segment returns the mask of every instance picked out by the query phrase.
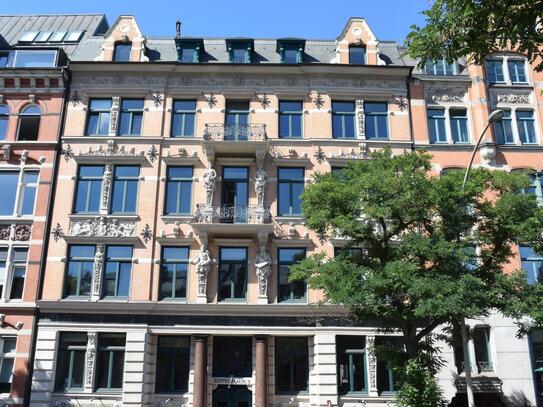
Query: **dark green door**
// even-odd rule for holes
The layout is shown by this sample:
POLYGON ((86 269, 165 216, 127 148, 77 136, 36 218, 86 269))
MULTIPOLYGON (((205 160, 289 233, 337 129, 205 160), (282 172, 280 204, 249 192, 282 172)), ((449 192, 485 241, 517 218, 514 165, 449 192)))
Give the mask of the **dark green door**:
POLYGON ((252 404, 252 395, 246 386, 232 386, 220 385, 213 393, 213 407, 250 407, 252 404))

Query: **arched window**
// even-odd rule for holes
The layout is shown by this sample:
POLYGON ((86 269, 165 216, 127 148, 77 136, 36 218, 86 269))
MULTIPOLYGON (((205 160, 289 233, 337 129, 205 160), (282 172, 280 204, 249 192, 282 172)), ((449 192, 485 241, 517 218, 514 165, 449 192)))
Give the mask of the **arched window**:
POLYGON ((9 109, 7 105, 0 105, 0 140, 5 140, 7 132, 9 116, 9 109))
POLYGON ((38 105, 30 105, 24 109, 21 113, 19 117, 18 140, 34 141, 38 139, 39 127, 40 126, 41 110, 38 105))
POLYGON ((130 42, 119 42, 115 44, 114 48, 113 61, 118 62, 129 62, 130 60, 130 56, 132 47, 132 43, 130 42))

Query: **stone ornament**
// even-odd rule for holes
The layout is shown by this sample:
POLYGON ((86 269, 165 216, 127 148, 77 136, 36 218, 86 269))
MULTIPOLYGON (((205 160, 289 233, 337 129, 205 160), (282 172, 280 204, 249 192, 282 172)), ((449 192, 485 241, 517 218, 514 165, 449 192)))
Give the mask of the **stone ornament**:
POLYGON ((112 182, 112 165, 110 164, 105 166, 103 178, 102 195, 102 202, 101 209, 106 212, 109 208, 109 204, 110 194, 112 182))
POLYGON ((211 206, 213 201, 213 196, 215 191, 217 179, 217 174, 214 168, 212 168, 210 164, 207 168, 203 173, 202 178, 206 192, 206 205, 211 206))
POLYGON ((364 104, 364 100, 361 99, 357 99, 355 103, 356 117, 358 129, 358 137, 360 138, 364 138, 365 136, 365 121, 364 104))
POLYGON ((135 229, 135 222, 128 220, 121 220, 104 216, 79 220, 80 219, 70 220, 69 233, 70 236, 90 237, 133 237, 135 229))
POLYGON ((255 175, 255 190, 257 198, 257 204, 260 208, 264 206, 264 199, 266 186, 268 181, 268 177, 266 172, 263 168, 259 168, 255 175))
POLYGON ((97 332, 88 332, 87 350, 86 365, 86 372, 85 387, 93 387, 94 369, 96 356, 97 332))
POLYGON ((370 389, 377 389, 377 382, 376 378, 377 370, 377 359, 375 353, 375 337, 369 336, 366 339, 366 347, 368 350, 368 359, 369 381, 369 385, 370 389))
POLYGON ((31 232, 31 225, 27 225, 21 224, 17 225, 9 224, 0 225, 0 240, 26 241, 30 240, 31 232))
POLYGON ((430 96, 430 100, 435 103, 463 103, 464 101, 465 94, 463 93, 454 93, 450 92, 452 93, 446 93, 434 94, 430 96))
POLYGON ((0 225, 0 240, 10 240, 11 232, 11 225, 0 225))
MULTIPOLYGON (((88 157, 134 157, 143 156, 145 152, 136 153, 134 148, 126 149, 125 146, 118 146, 115 140, 107 140, 107 147, 104 149, 102 145, 99 146, 97 150, 93 150, 91 146, 87 153, 81 153, 77 156, 88 157)), ((70 148, 71 151, 71 146, 67 146, 70 148)))
POLYGON ((259 296, 263 297, 267 297, 268 283, 268 279, 271 272, 271 268, 272 260, 264 245, 262 245, 259 252, 256 256, 254 262, 256 269, 256 275, 258 280, 259 290, 259 296))
POLYGON ((117 131, 119 114, 120 108, 120 98, 119 96, 115 96, 113 97, 112 98, 112 105, 110 113, 110 124, 109 135, 112 136, 116 136, 117 131))
POLYGON ((96 250, 94 261, 93 276, 93 288, 92 286, 93 293, 93 297, 99 298, 101 290, 101 277, 103 272, 104 260, 104 245, 97 245, 96 250))
POLYGON ((15 233, 14 240, 19 241, 26 241, 30 240, 31 232, 31 226, 29 225, 16 225, 15 228, 15 233))
POLYGON ((528 94, 501 94, 497 96, 497 102, 500 103, 523 104, 528 104, 530 103, 530 99, 528 94))
POLYGON ((205 244, 202 244, 199 252, 195 259, 191 262, 196 265, 196 273, 198 277, 198 295, 202 296, 206 296, 207 282, 207 277, 213 263, 213 261, 208 250, 207 249, 205 244))

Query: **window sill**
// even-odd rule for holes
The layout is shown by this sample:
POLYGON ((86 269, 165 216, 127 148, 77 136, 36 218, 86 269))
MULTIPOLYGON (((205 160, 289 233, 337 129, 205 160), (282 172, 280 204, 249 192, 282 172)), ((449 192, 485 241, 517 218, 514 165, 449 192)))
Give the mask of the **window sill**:
POLYGON ((304 300, 289 300, 279 301, 278 300, 277 305, 281 306, 282 305, 307 305, 308 303, 307 299, 302 299, 304 300))
POLYGON ((246 304, 248 303, 246 298, 242 299, 220 299, 216 302, 219 304, 229 303, 230 304, 246 304))
POLYGON ((188 303, 188 299, 186 298, 166 298, 158 300, 158 303, 162 303, 162 304, 166 303, 171 304, 186 304, 188 303))

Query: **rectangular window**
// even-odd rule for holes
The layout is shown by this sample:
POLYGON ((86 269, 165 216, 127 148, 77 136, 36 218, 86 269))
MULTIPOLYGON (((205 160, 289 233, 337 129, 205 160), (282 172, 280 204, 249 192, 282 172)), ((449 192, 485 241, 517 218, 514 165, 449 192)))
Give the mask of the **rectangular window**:
POLYGON ((192 191, 193 171, 193 167, 168 167, 167 172, 166 198, 165 201, 165 215, 190 215, 192 211, 192 191))
POLYGON ((355 103, 346 101, 336 101, 332 103, 332 130, 333 138, 356 138, 355 129, 355 103))
POLYGON ((302 138, 302 128, 303 106, 302 101, 279 101, 279 138, 302 138))
POLYGON ((450 117, 450 122, 452 139, 453 143, 469 143, 468 125, 467 116, 467 109, 450 109, 449 113, 450 117))
POLYGON ((24 171, 23 174, 22 181, 21 196, 18 198, 21 203, 20 211, 21 215, 32 215, 34 212, 34 208, 36 193, 38 185, 38 181, 39 171, 24 171))
POLYGON ((473 340, 475 352, 475 356, 477 367, 479 373, 488 372, 492 371, 492 362, 491 358, 489 336, 490 338, 490 330, 488 327, 484 327, 476 326, 473 331, 473 340))
POLYGON ((496 135, 496 142, 499 144, 513 144, 515 143, 512 126, 511 110, 504 110, 502 119, 494 124, 494 128, 496 135))
POLYGON ((130 56, 132 49, 132 45, 131 41, 126 43, 116 43, 114 46, 114 50, 113 61, 118 62, 129 62, 130 60, 130 56))
POLYGON ((305 337, 275 337, 275 364, 276 394, 294 394, 308 390, 309 367, 308 346, 308 339, 305 337))
POLYGON ((188 46, 186 45, 181 48, 180 62, 185 63, 192 63, 199 62, 198 59, 198 54, 195 46, 188 46))
POLYGON ((10 299, 22 299, 26 273, 28 253, 28 248, 15 247, 12 251, 12 270, 10 299))
POLYGON ((250 57, 249 52, 248 45, 242 44, 234 44, 236 45, 232 45, 230 52, 231 63, 241 64, 250 63, 250 57))
POLYGON ((278 302, 297 301, 304 301, 306 298, 306 283, 302 281, 289 282, 290 266, 298 263, 306 257, 306 248, 278 248, 278 302))
POLYGON ((109 134, 110 120, 110 114, 112 103, 111 99, 91 99, 89 103, 89 110, 87 122, 86 133, 87 136, 106 136, 109 134))
POLYGON ((172 120, 172 126, 171 137, 193 137, 195 132, 196 100, 176 100, 173 105, 172 120))
MULTIPOLYGON (((399 387, 392 369, 387 361, 383 359, 378 359, 377 364, 377 386, 379 394, 389 394, 397 391, 399 387)), ((380 337, 376 337, 375 342, 375 346, 385 346, 391 349, 402 349, 403 345, 400 337, 380 337)))
POLYGON ((337 366, 338 388, 338 393, 342 395, 353 393, 366 393, 367 391, 366 351, 365 346, 365 337, 361 336, 337 336, 336 342, 337 352, 337 366))
POLYGON ((119 136, 128 136, 141 135, 142 122, 144 107, 144 99, 123 99, 121 105, 120 119, 118 133, 119 136))
POLYGON ((14 360, 16 351, 16 347, 17 337, 2 337, 0 340, 1 349, 0 362, 0 393, 10 393, 13 375, 14 360))
POLYGON ((106 258, 103 293, 104 297, 117 297, 126 298, 129 296, 132 262, 132 246, 107 246, 106 251, 106 258))
POLYGON ((242 300, 246 298, 247 282, 247 248, 220 247, 219 272, 219 284, 218 293, 219 301, 232 300, 242 300))
POLYGON ((529 246, 521 246, 520 249, 521 264, 523 269, 525 273, 529 284, 543 283, 543 255, 536 252, 529 246))
MULTIPOLYGON (((5 140, 8 128, 9 118, 9 110, 7 106, 5 105, 0 104, 0 140, 5 140)), ((1 62, 1 54, 0 57, 0 67, 2 67, 1 62)))
POLYGON ((0 297, 2 297, 4 293, 5 289, 4 289, 6 282, 6 278, 8 267, 8 247, 0 247, 0 297))
POLYGON ((15 202, 16 204, 17 191, 19 176, 19 171, 0 171, 0 191, 2 191, 2 199, 0 199, 0 215, 7 216, 13 216, 15 212, 16 207, 15 202))
POLYGON ((505 79, 503 69, 503 59, 486 60, 486 71, 489 84, 500 83, 505 83, 505 79))
POLYGON ((447 143, 447 138, 445 128, 445 113, 444 109, 427 109, 428 128, 430 139, 430 143, 447 143))
POLYGON ((97 370, 96 377, 96 388, 99 390, 122 390, 125 353, 125 334, 111 333, 101 333, 98 337, 97 370))
POLYGON ((299 216, 302 214, 301 201, 301 195, 304 189, 304 168, 295 168, 286 167, 282 168, 278 168, 278 216, 299 216))
POLYGON ((160 336, 158 339, 156 384, 156 393, 184 393, 188 391, 188 387, 190 366, 190 336, 160 336))
POLYGON ((444 59, 440 60, 434 61, 430 60, 425 62, 425 74, 430 75, 456 75, 456 64, 450 64, 444 59))
POLYGON ((388 138, 388 108, 386 102, 364 102, 365 124, 365 135, 367 139, 378 139, 376 138, 384 139, 388 138))
POLYGON ((114 170, 112 198, 111 202, 111 213, 120 214, 136 214, 136 209, 139 174, 139 166, 115 166, 114 170))
POLYGON ((186 298, 187 294, 187 276, 189 260, 189 247, 164 247, 162 250, 162 254, 160 278, 159 300, 170 299, 177 299, 186 298))
POLYGON ((84 386, 84 381, 86 360, 87 334, 78 332, 62 332, 60 337, 55 382, 55 390, 59 391, 82 390, 84 386))
POLYGON ((79 297, 86 297, 90 296, 95 254, 95 246, 89 245, 71 245, 68 250, 68 259, 66 267, 66 274, 64 286, 64 297, 68 297, 72 296, 79 297))
POLYGON ((18 50, 15 54, 15 58, 13 66, 17 68, 39 68, 56 67, 57 51, 51 50, 18 50))
POLYGON ((104 173, 104 166, 85 165, 79 167, 76 191, 76 196, 74 208, 74 213, 98 213, 100 209, 101 196, 102 192, 102 184, 104 173))
POLYGON ((349 49, 349 64, 365 64, 366 62, 366 49, 365 47, 357 46, 350 46, 349 49))
POLYGON ((534 122, 534 116, 533 111, 525 110, 517 110, 516 115, 519 137, 521 144, 536 144, 536 136, 534 122))
POLYGON ((523 60, 508 60, 508 66, 510 79, 512 83, 527 83, 527 80, 525 68, 525 64, 523 60))

